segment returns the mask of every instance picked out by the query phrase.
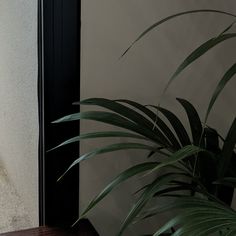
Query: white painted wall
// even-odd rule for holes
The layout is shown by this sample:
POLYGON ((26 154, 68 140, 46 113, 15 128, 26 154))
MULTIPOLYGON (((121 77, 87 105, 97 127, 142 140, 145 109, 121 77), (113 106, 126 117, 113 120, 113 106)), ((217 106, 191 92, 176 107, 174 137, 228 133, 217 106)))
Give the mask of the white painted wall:
POLYGON ((37 0, 0 0, 0 102, 0 158, 4 164, 8 172, 10 178, 16 186, 17 190, 23 201, 32 221, 32 227, 38 224, 38 126, 37 101, 37 0))
MULTIPOLYGON (((221 32, 234 19, 217 14, 199 14, 179 18, 167 23, 144 38, 121 60, 117 60, 121 54, 140 33, 154 22, 171 14, 187 10, 209 8, 229 11, 236 14, 235 0, 207 0, 127 0, 82 0, 82 47, 81 98, 95 97, 122 98, 132 99, 144 104, 149 103, 157 104, 165 84, 181 61, 194 49, 205 41, 221 32)), ((183 111, 174 98, 181 97, 188 99, 194 104, 202 116, 205 112, 207 102, 217 83, 224 73, 235 61, 236 48, 234 39, 223 43, 203 57, 182 73, 177 82, 173 83, 166 95, 163 105, 177 112, 181 118, 185 118, 183 111)), ((135 163, 143 161, 144 152, 127 151, 109 155, 99 156, 81 165, 80 201, 82 209, 93 196, 99 192, 116 174, 135 163)), ((104 236, 115 235, 121 221, 132 205, 133 197, 129 197, 137 187, 142 185, 142 179, 131 182, 119 188, 89 215, 96 228, 104 236)), ((209 124, 219 129, 220 133, 225 134, 235 115, 235 93, 236 81, 233 81, 223 92, 209 118, 209 124)), ((162 221, 160 219, 154 223, 147 223, 147 227, 141 226, 136 229, 129 229, 125 235, 132 236, 142 232, 149 233, 162 221)), ((81 154, 97 146, 106 144, 105 139, 94 142, 81 142, 81 154)), ((97 128, 101 129, 105 127, 92 122, 82 122, 81 133, 97 128)))

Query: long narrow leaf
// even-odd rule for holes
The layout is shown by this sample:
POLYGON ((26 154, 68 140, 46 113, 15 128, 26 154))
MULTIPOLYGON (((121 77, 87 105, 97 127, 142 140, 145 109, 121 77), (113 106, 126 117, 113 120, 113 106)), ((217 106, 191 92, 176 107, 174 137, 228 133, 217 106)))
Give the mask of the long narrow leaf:
POLYGON ((236 73, 236 63, 235 63, 227 70, 223 77, 218 84, 212 96, 209 104, 207 110, 204 121, 204 123, 206 123, 211 110, 215 102, 222 91, 228 82, 233 78, 236 73))
POLYGON ((104 98, 88 98, 90 99, 86 99, 79 102, 74 103, 74 104, 87 105, 94 105, 109 109, 110 110, 119 114, 131 120, 132 121, 141 125, 144 126, 151 128, 153 127, 153 123, 152 123, 142 115, 130 108, 118 103, 118 102, 104 98))
POLYGON ((155 108, 156 109, 162 113, 169 121, 176 133, 183 147, 184 146, 192 144, 189 138, 188 134, 185 128, 177 116, 172 112, 164 108, 156 106, 150 105, 146 105, 146 106, 155 108))
POLYGON ((179 66, 169 80, 163 91, 162 97, 165 92, 166 92, 170 85, 181 72, 196 60, 207 52, 212 48, 224 41, 232 38, 236 37, 236 33, 231 33, 227 34, 222 34, 215 38, 211 38, 211 39, 204 43, 192 52, 179 66))
MULTIPOLYGON (((193 174, 187 170, 186 169, 174 164, 172 165, 168 165, 168 171, 172 170, 174 171, 178 171, 174 173, 178 173, 180 176, 184 177, 182 176, 190 178, 192 178, 190 179, 195 178, 191 175, 193 174)), ((147 188, 150 185, 148 184, 146 185, 145 185, 136 191, 135 192, 134 194, 136 194, 147 188)), ((161 162, 157 162, 156 165, 157 167, 157 164, 161 164, 161 162)), ((157 196, 158 196, 158 192, 157 194, 154 195, 157 196)), ((164 192, 159 193, 161 194, 164 192)))
POLYGON ((135 218, 140 212, 147 203, 148 203, 155 193, 156 192, 163 186, 169 182, 173 179, 175 175, 171 174, 173 173, 168 173, 157 178, 147 187, 139 199, 134 205, 127 216, 122 224, 118 234, 117 235, 117 236, 121 236, 127 227, 132 223, 135 218))
POLYGON ((121 138, 131 138, 147 140, 146 138, 140 135, 137 135, 132 133, 117 131, 106 131, 102 132, 95 132, 82 134, 78 136, 76 136, 72 138, 67 140, 53 148, 48 151, 51 151, 60 147, 73 143, 77 142, 81 140, 91 139, 98 138, 108 138, 112 137, 121 138))
POLYGON ((229 31, 236 23, 236 21, 233 21, 230 25, 225 28, 219 35, 221 35, 229 31))
POLYGON ((164 146, 166 145, 163 142, 152 130, 145 127, 139 125, 117 114, 109 112, 95 111, 90 111, 86 112, 83 112, 71 114, 61 118, 51 123, 55 123, 68 122, 78 120, 92 120, 101 122, 115 126, 130 130, 131 131, 135 132, 142 135, 155 142, 164 146))
POLYGON ((193 144, 198 146, 200 143, 200 141, 202 133, 203 128, 202 127, 201 121, 197 112, 193 105, 191 103, 184 99, 177 98, 177 100, 184 108, 187 114, 189 122, 191 129, 193 141, 193 144))
MULTIPOLYGON (((80 217, 80 219, 86 215, 84 214, 86 214, 105 197, 115 188, 123 182, 136 175, 151 169, 156 165, 156 162, 146 162, 134 166, 126 170, 120 174, 103 189, 89 204, 86 208, 82 213, 80 217)), ((77 223, 79 221, 78 219, 77 223)))
MULTIPOLYGON (((103 98, 91 98, 89 99, 83 100, 74 104, 89 105, 97 105, 108 109, 117 113, 142 126, 144 126, 150 129, 154 127, 154 123, 150 122, 147 118, 134 110, 115 101, 103 98)), ((167 138, 165 137, 166 133, 159 130, 159 128, 155 127, 155 132, 160 138, 160 140, 168 146, 171 146, 171 144, 167 138)), ((139 108, 139 110, 141 106, 140 104, 139 108)), ((137 103, 136 106, 137 108, 137 103)))
POLYGON ((133 101, 125 99, 118 99, 120 100, 116 100, 116 101, 129 104, 142 112, 146 115, 154 122, 154 126, 156 126, 157 125, 172 144, 174 146, 175 150, 178 150, 180 147, 179 141, 178 141, 173 133, 163 120, 159 117, 152 111, 145 106, 133 101))
POLYGON ((160 164, 159 164, 149 172, 146 174, 149 174, 169 165, 171 165, 177 163, 182 160, 186 158, 194 155, 198 153, 207 150, 205 150, 193 145, 190 145, 186 146, 174 153, 168 158, 167 158, 160 164))
POLYGON ((223 211, 228 211, 228 213, 232 214, 232 212, 234 212, 230 207, 220 203, 213 200, 207 200, 206 198, 190 197, 189 196, 182 199, 177 199, 169 204, 162 206, 162 209, 161 207, 160 212, 171 211, 175 209, 192 208, 195 206, 198 206, 210 208, 216 208, 223 211))
POLYGON ((169 221, 156 232, 155 233, 153 236, 159 236, 163 233, 167 231, 173 227, 175 227, 181 219, 178 218, 180 217, 175 217, 173 218, 169 221))
POLYGON ((197 10, 187 11, 174 14, 163 19, 157 22, 156 22, 149 27, 138 36, 124 52, 122 55, 123 56, 131 49, 136 42, 137 42, 147 34, 155 28, 164 23, 165 22, 177 17, 190 14, 199 13, 210 12, 214 13, 218 13, 230 16, 236 17, 236 15, 227 12, 211 9, 199 9, 197 10))
MULTIPOLYGON (((143 219, 155 216, 155 215, 159 215, 164 212, 179 210, 184 209, 194 209, 194 206, 197 206, 199 211, 199 207, 201 207, 201 215, 205 210, 205 213, 211 212, 216 211, 214 212, 225 211, 229 212, 226 214, 232 214, 232 209, 226 208, 225 206, 218 203, 216 204, 214 201, 210 201, 203 198, 191 197, 185 195, 169 194, 163 194, 163 196, 168 196, 173 197, 176 199, 174 201, 170 201, 161 206, 157 206, 148 209, 141 214, 139 219, 136 222, 143 219), (181 197, 182 199, 179 198, 181 197)), ((166 192, 166 193, 171 192, 175 190, 176 187, 169 187, 165 189, 162 190, 166 192)), ((179 186, 179 190, 190 190, 187 188, 185 189, 185 186, 179 186)), ((161 189, 160 191, 156 192, 156 194, 162 191, 161 189)))
POLYGON ((175 225, 179 225, 179 229, 172 235, 177 236, 186 236, 190 235, 197 236, 205 236, 223 229, 232 228, 236 229, 236 212, 218 203, 214 202, 204 199, 200 199, 193 197, 189 198, 180 198, 175 202, 172 205, 169 209, 179 208, 182 211, 176 217, 168 222, 155 233, 154 236, 157 236, 164 232, 175 225))
MULTIPOLYGON (((213 218, 212 215, 208 216, 201 215, 198 219, 195 213, 194 218, 194 223, 191 222, 184 225, 173 234, 173 236, 189 236, 189 234, 197 236, 203 236, 210 235, 214 233, 218 232, 223 229, 224 230, 235 222, 235 218, 231 217, 232 218, 226 218, 224 214, 221 216, 219 216, 215 213, 213 218)), ((191 218, 190 217, 185 220, 191 220, 191 218)), ((209 215, 209 211, 208 210, 207 215, 209 215)))
POLYGON ((112 152, 120 150, 136 149, 137 150, 154 150, 155 148, 155 147, 138 143, 116 143, 118 144, 114 144, 108 145, 104 147, 98 148, 85 154, 81 156, 72 163, 65 172, 59 179, 59 180, 72 168, 76 165, 83 161, 91 158, 96 155, 112 152))
MULTIPOLYGON (((118 114, 127 118, 131 121, 143 127, 149 128, 150 130, 153 126, 153 123, 151 122, 145 117, 134 110, 119 103, 115 101, 103 98, 88 98, 90 99, 86 99, 79 102, 75 102, 74 104, 87 105, 96 105, 101 107, 106 108, 118 114)), ((166 144, 166 146, 171 146, 170 142, 166 139, 165 135, 158 129, 156 129, 155 132, 162 142, 166 144)))
MULTIPOLYGON (((189 197, 185 195, 183 195, 183 191, 188 190, 186 191, 193 190, 196 192, 199 192, 197 187, 195 187, 192 185, 188 183, 183 183, 185 184, 173 185, 167 186, 167 187, 158 191, 154 194, 154 197, 158 197, 167 196, 176 198, 177 197, 189 197), (178 192, 182 193, 182 195, 180 194, 169 194, 174 192, 178 192)), ((163 207, 158 206, 148 209, 139 216, 139 220, 138 221, 158 215, 171 209, 172 210, 175 208, 181 208, 181 206, 177 205, 174 201, 174 205, 173 203, 169 203, 168 205, 162 206, 163 207)))
POLYGON ((178 191, 183 192, 185 190, 193 190, 193 188, 195 192, 196 191, 196 187, 195 189, 191 184, 186 185, 188 184, 184 185, 182 185, 171 187, 166 188, 155 193, 155 197, 160 196, 164 195, 163 194, 175 192, 180 192, 178 191))

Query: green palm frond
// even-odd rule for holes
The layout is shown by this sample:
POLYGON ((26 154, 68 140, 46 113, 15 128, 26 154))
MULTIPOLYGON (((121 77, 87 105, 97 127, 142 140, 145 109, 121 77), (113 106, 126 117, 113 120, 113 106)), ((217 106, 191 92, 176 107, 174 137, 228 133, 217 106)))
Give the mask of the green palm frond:
POLYGON ((175 79, 176 78, 177 78, 179 74, 183 71, 195 61, 200 57, 219 44, 225 41, 236 37, 236 33, 228 33, 226 34, 221 34, 217 37, 212 38, 206 42, 201 45, 190 54, 178 67, 174 73, 169 80, 166 86, 163 91, 163 95, 164 94, 175 79))
POLYGON ((82 134, 69 139, 61 143, 55 147, 49 150, 50 151, 51 151, 60 147, 73 143, 78 142, 82 140, 98 138, 132 138, 137 139, 148 140, 148 139, 140 135, 139 135, 132 133, 125 132, 119 131, 106 131, 102 132, 102 131, 100 132, 95 132, 82 134))
POLYGON ((200 118, 196 110, 192 104, 186 100, 184 99, 177 98, 177 100, 184 108, 188 117, 189 123, 191 128, 193 143, 194 145, 198 145, 202 146, 200 142, 201 142, 202 133, 203 129, 200 118))
MULTIPOLYGON (((149 150, 147 151, 153 150, 157 151, 156 148, 156 147, 144 144, 138 143, 131 143, 125 142, 127 143, 118 143, 109 145, 102 147, 97 148, 93 150, 82 155, 71 164, 64 173, 58 180, 59 180, 71 169, 76 165, 85 160, 87 160, 97 155, 108 153, 121 150, 127 150, 131 149, 140 150, 149 150)), ((160 152, 161 154, 161 151, 160 152)))
MULTIPOLYGON (((213 13, 222 14, 228 16, 236 17, 236 15, 228 12, 211 9, 197 9, 199 10, 194 10, 182 12, 175 14, 169 16, 161 20, 156 22, 149 27, 140 34, 131 44, 124 52, 122 55, 123 56, 141 39, 146 35, 159 26, 164 23, 174 18, 186 15, 200 13, 213 13)), ((223 31, 222 32, 220 35, 221 35, 227 31, 231 28, 234 22, 223 31)))
POLYGON ((236 63, 235 63, 227 70, 223 77, 219 82, 212 96, 209 104, 207 110, 204 120, 204 123, 206 123, 211 110, 215 102, 222 91, 226 85, 234 76, 236 72, 236 63))
MULTIPOLYGON (((172 112, 162 107, 151 105, 146 105, 147 107, 151 107, 156 109, 159 113, 160 112, 167 118, 175 132, 180 142, 181 142, 182 146, 190 145, 191 143, 190 139, 186 130, 184 126, 177 116, 172 112)), ((155 115, 158 117, 160 117, 156 115, 158 114, 155 115)))
POLYGON ((125 181, 139 174, 147 171, 153 168, 157 165, 157 162, 146 162, 134 166, 128 169, 121 173, 114 179, 92 200, 81 214, 80 218, 75 222, 75 224, 83 217, 93 208, 104 198, 115 188, 125 181))
POLYGON ((148 119, 142 114, 116 101, 111 100, 103 98, 91 98, 89 99, 83 100, 74 104, 89 105, 94 105, 102 107, 110 110, 117 113, 122 116, 136 123, 141 126, 145 127, 152 130, 159 136, 160 140, 166 144, 166 146, 172 146, 173 150, 177 150, 181 147, 180 146, 177 140, 171 131, 165 123, 159 118, 157 118, 156 114, 151 111, 144 106, 141 105, 132 101, 124 100, 119 100, 117 101, 122 101, 133 106, 146 115, 150 118, 151 118, 151 121, 148 119), (157 122, 158 120, 158 125, 156 126, 157 122))
POLYGON ((160 136, 149 127, 143 126, 123 117, 122 116, 115 113, 110 112, 98 111, 86 111, 88 112, 83 112, 71 114, 63 117, 51 123, 57 123, 74 121, 79 120, 91 120, 100 122, 111 125, 129 130, 137 133, 161 145, 171 149, 172 148, 169 142, 166 143, 160 136))
POLYGON ((163 186, 167 184, 176 177, 177 174, 173 173, 166 173, 168 174, 164 174, 158 177, 147 187, 141 195, 138 200, 133 206, 129 212, 127 216, 123 222, 117 235, 117 236, 121 236, 126 229, 135 219, 135 218, 141 211, 150 200, 151 200, 155 193, 156 192, 162 188, 163 186))
MULTIPOLYGON (((163 107, 152 105, 143 105, 137 102, 125 99, 112 100, 105 98, 89 98, 73 104, 77 105, 96 106, 106 111, 88 111, 71 114, 54 121, 53 123, 69 122, 79 120, 89 120, 102 123, 123 129, 122 131, 104 131, 81 134, 65 141, 51 150, 83 140, 101 138, 128 138, 135 141, 124 141, 96 148, 80 156, 69 166, 61 178, 72 168, 81 162, 102 154, 131 149, 148 151, 147 157, 157 158, 152 162, 145 162, 131 167, 121 173, 108 184, 89 204, 84 210, 79 219, 83 217, 118 186, 131 178, 140 174, 152 176, 152 180, 136 192, 137 199, 121 226, 117 236, 121 236, 130 224, 160 214, 164 211, 177 210, 178 214, 153 234, 156 236, 161 235, 166 232, 172 232, 172 236, 205 236, 220 232, 222 236, 236 236, 236 212, 226 205, 230 203, 221 193, 230 188, 230 198, 233 190, 236 186, 236 156, 235 152, 236 136, 236 117, 233 121, 226 138, 222 138, 215 129, 210 128, 206 123, 212 109, 217 99, 229 81, 234 78, 236 71, 236 64, 233 64, 226 72, 216 87, 210 99, 205 116, 202 122, 198 113, 192 104, 187 100, 178 98, 177 100, 182 106, 188 118, 191 134, 189 135, 186 128, 177 115, 163 107), (157 207, 146 209, 147 205, 154 199, 157 200, 164 197, 170 197, 177 200, 161 208, 157 207), (161 154, 162 158, 157 155, 154 153, 161 154)), ((162 94, 161 99, 172 83, 184 70, 210 50, 223 42, 236 37, 236 33, 227 33, 236 22, 235 20, 221 32, 221 33, 203 43, 189 54, 180 64, 167 82, 162 94)), ((140 39, 165 22, 183 15, 208 12, 222 14, 236 18, 236 15, 223 11, 207 9, 182 12, 169 16, 153 24, 138 36, 123 54, 123 57, 140 39)))
MULTIPOLYGON (((171 143, 175 149, 176 150, 180 149, 181 148, 180 144, 175 135, 164 121, 155 113, 149 109, 147 108, 149 107, 145 106, 133 101, 124 99, 120 99, 115 101, 126 103, 139 110, 142 112, 154 122, 153 127, 154 130, 156 127, 156 126, 160 128, 160 129, 167 138, 171 143)), ((190 144, 190 141, 189 143, 184 145, 184 146, 190 144)))
POLYGON ((169 229, 178 225, 178 228, 175 233, 172 234, 172 236, 207 236, 220 231, 222 236, 231 235, 235 235, 236 231, 236 212, 230 208, 224 205, 222 205, 216 202, 194 197, 184 197, 176 200, 169 208, 171 210, 178 209, 178 214, 174 218, 169 221, 156 232, 153 236, 158 236, 169 229))

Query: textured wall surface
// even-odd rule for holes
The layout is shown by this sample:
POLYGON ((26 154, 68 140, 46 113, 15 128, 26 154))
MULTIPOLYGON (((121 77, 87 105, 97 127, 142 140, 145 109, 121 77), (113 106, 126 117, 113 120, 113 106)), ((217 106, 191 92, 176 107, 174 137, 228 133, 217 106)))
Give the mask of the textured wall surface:
MULTIPOLYGON (((206 40, 219 34, 233 19, 229 17, 211 13, 197 14, 190 16, 186 16, 170 21, 145 37, 122 59, 118 60, 119 56, 140 33, 154 22, 174 13, 187 10, 209 8, 229 11, 236 14, 235 0, 224 1, 220 0, 145 0, 101 0, 97 1, 85 0, 82 3, 82 63, 81 86, 81 98, 96 97, 121 98, 133 99, 145 104, 150 103, 157 104, 162 90, 173 72, 183 59, 194 49, 206 40)), ((217 83, 224 73, 235 61, 235 55, 236 51, 235 40, 229 40, 213 49, 181 74, 178 81, 174 82, 168 91, 162 105, 176 111, 182 119, 187 119, 180 105, 175 101, 175 97, 180 97, 188 99, 194 104, 202 116, 205 111, 207 102, 217 83)), ((135 163, 143 161, 144 152, 134 152, 128 151, 109 155, 99 156, 81 165, 81 203, 82 209, 93 196, 101 190, 117 173, 135 163)), ((90 214, 91 219, 101 234, 105 236, 114 235, 121 221, 131 206, 134 198, 129 196, 143 183, 141 179, 136 180, 124 185, 118 189, 90 214)), ((209 118, 209 124, 218 128, 220 133, 225 134, 229 127, 235 115, 235 91, 236 83, 235 79, 223 92, 209 118)), ((146 227, 142 226, 136 229, 129 229, 126 235, 137 235, 142 232, 149 233, 161 222, 160 218, 155 224, 146 222, 146 227)), ((81 153, 97 146, 106 144, 106 139, 94 142, 81 142, 81 153)), ((91 122, 82 122, 81 132, 89 131, 105 127, 91 122)))
POLYGON ((38 225, 38 160, 37 156, 38 134, 37 103, 37 0, 0 0, 0 102, 0 158, 7 170, 9 178, 14 183, 18 193, 21 197, 28 212, 33 225, 38 225))
POLYGON ((28 212, 25 208, 23 202, 21 198, 17 192, 15 186, 11 181, 8 174, 1 163, 0 164, 0 189, 1 193, 0 198, 0 210, 1 208, 0 217, 0 233, 8 232, 13 231, 20 230, 26 228, 32 227, 32 223, 30 219, 30 216, 28 212))

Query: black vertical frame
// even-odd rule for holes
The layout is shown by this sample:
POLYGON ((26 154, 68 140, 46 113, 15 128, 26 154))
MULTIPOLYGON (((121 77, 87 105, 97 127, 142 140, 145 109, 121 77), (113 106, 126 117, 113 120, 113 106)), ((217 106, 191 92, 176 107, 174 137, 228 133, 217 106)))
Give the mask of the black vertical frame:
POLYGON ((68 226, 72 224, 78 216, 79 208, 79 166, 74 168, 59 182, 56 181, 76 157, 78 157, 79 149, 78 143, 49 152, 46 151, 65 140, 79 134, 79 123, 77 122, 58 124, 52 124, 51 122, 62 116, 79 111, 79 107, 72 106, 72 102, 80 100, 80 13, 81 5, 80 0, 38 0, 38 51, 39 69, 38 80, 39 114, 39 128, 40 132, 39 137, 39 213, 40 225, 51 225, 68 226))

